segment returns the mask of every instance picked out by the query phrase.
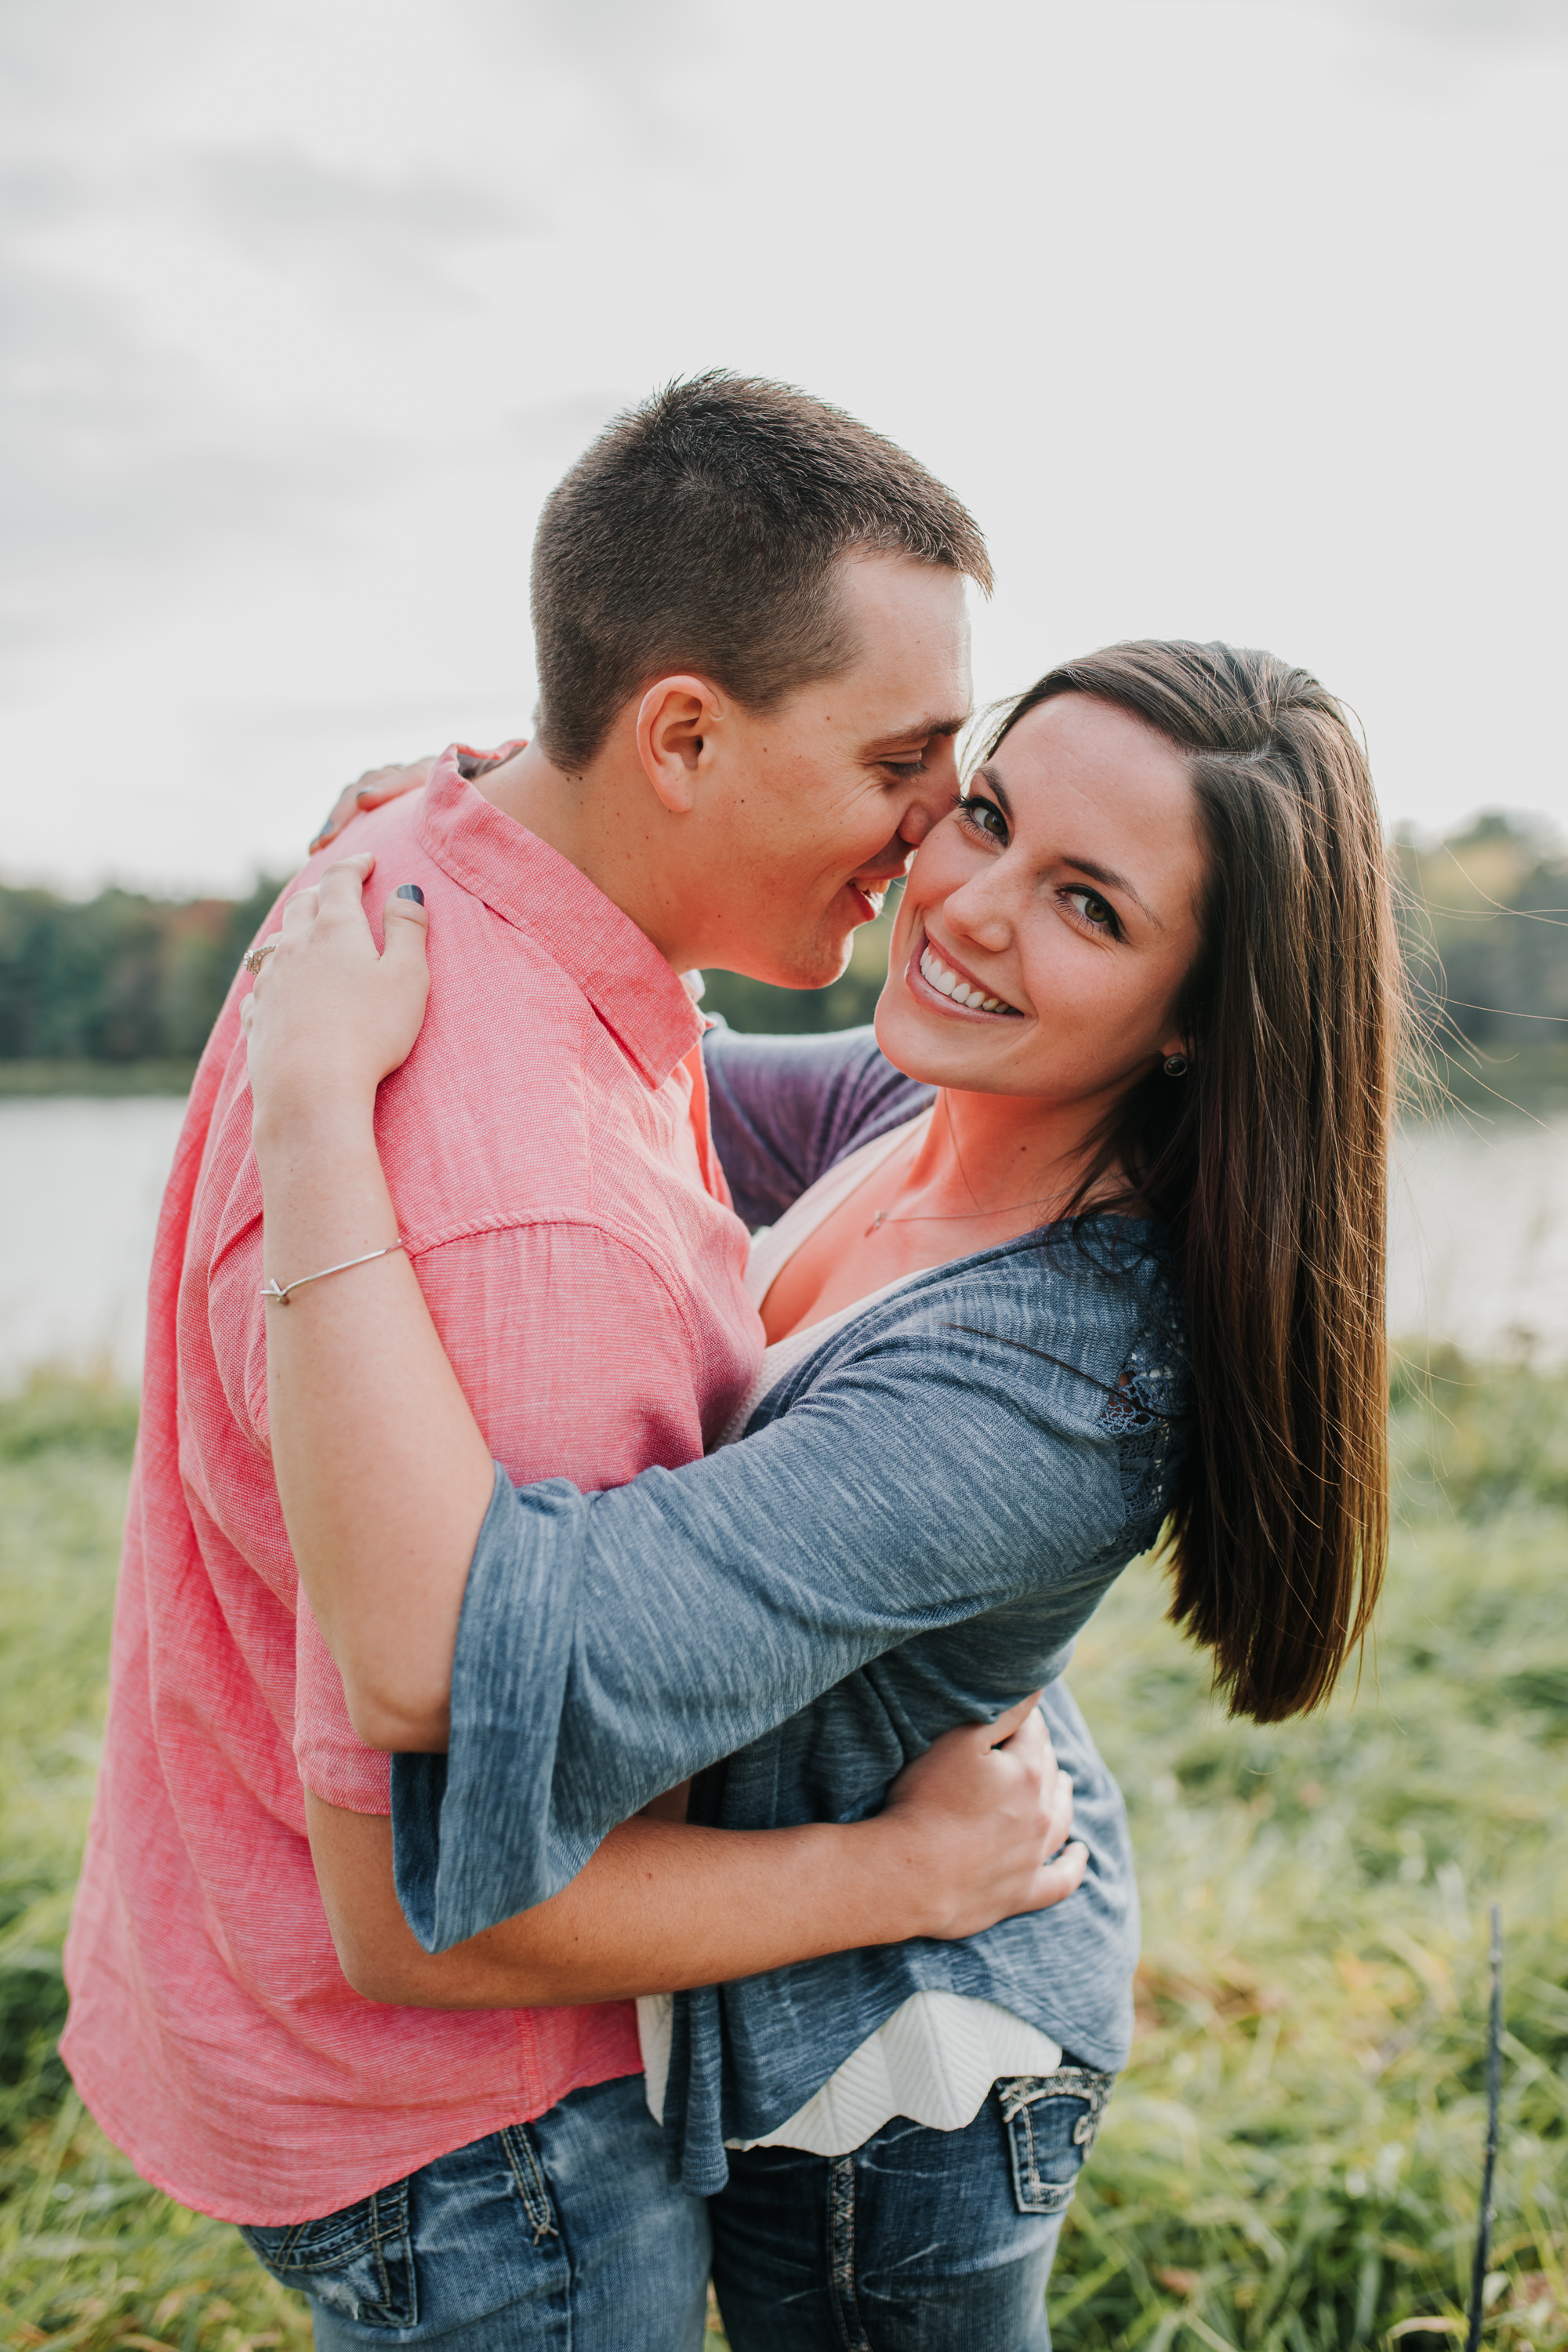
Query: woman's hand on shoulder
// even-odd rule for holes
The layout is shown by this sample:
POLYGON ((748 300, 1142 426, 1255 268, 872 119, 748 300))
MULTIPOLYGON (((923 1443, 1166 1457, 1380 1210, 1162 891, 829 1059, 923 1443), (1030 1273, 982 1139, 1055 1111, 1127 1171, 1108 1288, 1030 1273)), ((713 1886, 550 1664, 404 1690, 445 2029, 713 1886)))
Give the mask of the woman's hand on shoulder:
POLYGON ((880 1822, 887 1836, 901 1842, 920 1923, 906 1931, 949 1941, 977 1934, 1004 1918, 1051 1907, 1077 1890, 1088 1864, 1087 1846, 1072 1842, 1072 1782, 1058 1768, 1035 1693, 990 1724, 963 1726, 942 1736, 893 1781, 880 1822))
POLYGON ((363 772, 355 782, 344 787, 323 825, 309 846, 312 856, 331 845, 355 816, 371 812, 409 792, 424 787, 437 761, 434 753, 409 762, 393 762, 363 772))
POLYGON ((389 894, 383 909, 384 947, 379 954, 363 906, 363 887, 376 861, 363 852, 327 867, 318 885, 300 891, 286 904, 280 930, 266 942, 251 992, 240 1006, 253 1099, 253 1130, 259 1147, 280 1140, 302 1123, 367 1124, 379 1082, 408 1056, 423 1023, 429 982, 425 937, 427 920, 422 895, 389 894))

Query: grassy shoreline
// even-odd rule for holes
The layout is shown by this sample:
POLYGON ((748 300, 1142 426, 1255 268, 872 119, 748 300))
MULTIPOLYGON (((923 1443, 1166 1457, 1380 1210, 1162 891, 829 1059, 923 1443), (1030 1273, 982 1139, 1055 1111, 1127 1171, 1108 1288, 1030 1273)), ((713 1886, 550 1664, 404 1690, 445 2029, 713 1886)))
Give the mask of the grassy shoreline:
MULTIPOLYGON (((1453 2334, 1463 2305, 1480 2172, 1486 1902, 1503 1902, 1509 1967, 1505 2132, 1487 2344, 1512 2352, 1568 2346, 1568 1622, 1561 1588, 1568 1533, 1568 1381, 1444 1360, 1395 1396, 1400 1507, 1387 1598, 1360 1685, 1310 1723, 1265 1728, 1228 1723, 1210 1703, 1203 1665, 1163 1622, 1158 1578, 1145 1562, 1129 1571, 1086 1632, 1070 1678, 1130 1802, 1145 1909, 1138 2041, 1065 2231, 1051 2304, 1058 2352, 1342 2352, 1426 2317, 1399 2339, 1418 2348, 1453 2334)), ((305 2311, 253 2265, 236 2235, 147 2189, 83 2115, 52 2051, 63 2003, 58 1958, 93 1777, 134 1401, 88 1387, 40 1382, 0 1406, 0 2343, 34 2352, 163 2347, 170 2352, 306 2351, 305 2311)))

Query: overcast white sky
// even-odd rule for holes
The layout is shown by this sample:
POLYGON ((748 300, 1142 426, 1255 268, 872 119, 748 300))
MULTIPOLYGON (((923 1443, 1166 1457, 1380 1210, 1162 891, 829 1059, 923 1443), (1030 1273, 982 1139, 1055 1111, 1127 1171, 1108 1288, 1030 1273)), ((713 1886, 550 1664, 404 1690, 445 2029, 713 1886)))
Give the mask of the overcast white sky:
POLYGON ((229 887, 294 864, 341 781, 375 759, 523 730, 532 697, 525 565, 539 501, 606 415, 668 377, 719 364, 800 382, 905 443, 968 499, 993 540, 1000 588, 977 618, 977 687, 999 695, 1065 655, 1132 633, 1230 636, 1308 663, 1363 714, 1386 814, 1436 829, 1500 803, 1568 817, 1563 722, 1564 215, 1568 173, 1568 0, 7 0, 0 24, 5 496, 0 653, 0 872, 9 878, 229 887))

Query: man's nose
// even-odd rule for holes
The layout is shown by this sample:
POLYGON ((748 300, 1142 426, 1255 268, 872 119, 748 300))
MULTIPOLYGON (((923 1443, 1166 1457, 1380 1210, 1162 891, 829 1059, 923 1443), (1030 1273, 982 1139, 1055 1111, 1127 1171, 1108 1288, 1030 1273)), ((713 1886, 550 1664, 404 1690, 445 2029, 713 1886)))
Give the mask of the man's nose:
POLYGON ((910 803, 899 827, 899 837, 912 849, 917 847, 934 825, 951 811, 958 786, 958 768, 952 739, 944 737, 926 749, 926 773, 915 781, 910 803))

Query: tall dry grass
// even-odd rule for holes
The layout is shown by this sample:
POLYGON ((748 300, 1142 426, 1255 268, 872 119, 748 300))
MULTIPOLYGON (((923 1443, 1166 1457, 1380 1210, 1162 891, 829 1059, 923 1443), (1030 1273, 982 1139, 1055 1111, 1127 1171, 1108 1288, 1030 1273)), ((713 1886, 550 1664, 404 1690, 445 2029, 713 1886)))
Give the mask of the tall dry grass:
MULTIPOLYGON (((1484 2135, 1485 1902, 1503 1902, 1510 1968, 1503 2147, 1486 2342, 1511 2352, 1568 2344, 1568 1383, 1516 1370, 1473 1372, 1450 1359, 1395 1393, 1400 1523, 1375 1655, 1321 1719, 1263 1730, 1228 1723, 1209 1705, 1202 1666, 1161 1622, 1157 1579, 1131 1570, 1081 1643, 1073 1682, 1130 1798, 1146 1909, 1139 2042, 1069 2218, 1051 2303, 1058 2352, 1153 2352, 1215 2345, 1243 2352, 1321 2352, 1394 2340, 1419 2347, 1460 2333, 1484 2135)), ((0 1407, 0 2333, 7 2346, 216 2352, 309 2344, 304 2307, 265 2278, 231 2231, 178 2209, 138 2181, 83 2115, 52 2053, 63 2002, 57 1958, 89 1797, 132 1414, 125 1400, 55 1384, 0 1407)))
POLYGON ((1227 1722, 1206 1705, 1203 1668, 1158 1620, 1152 1578, 1134 1570, 1089 1629, 1071 1679, 1129 1797, 1146 1912, 1139 2045, 1076 2201, 1051 2301, 1058 2346, 1089 2347, 1205 2343, 1281 2352, 1341 2352, 1404 2327, 1415 2346, 1462 2333, 1484 2141, 1487 1902, 1503 1905, 1509 1972, 1502 2163, 1486 2341, 1502 2347, 1568 2344, 1568 1385, 1518 1370, 1471 1371, 1452 1358, 1399 1381, 1394 1407, 1399 1522, 1378 1635, 1359 1681, 1313 1722, 1263 1729, 1227 1722))

